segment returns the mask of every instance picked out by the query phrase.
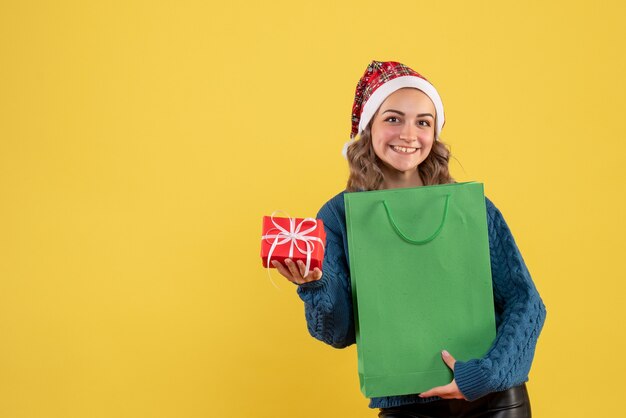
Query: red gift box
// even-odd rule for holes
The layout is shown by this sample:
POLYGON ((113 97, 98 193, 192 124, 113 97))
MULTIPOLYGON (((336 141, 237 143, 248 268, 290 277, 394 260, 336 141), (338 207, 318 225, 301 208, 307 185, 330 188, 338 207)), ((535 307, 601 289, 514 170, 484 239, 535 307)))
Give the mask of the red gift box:
POLYGON ((268 216, 264 216, 263 221, 261 255, 263 266, 273 268, 272 264, 268 264, 268 259, 278 261, 283 265, 285 259, 302 260, 305 264, 309 263, 309 271, 317 267, 321 270, 323 260, 325 240, 326 236, 322 220, 317 220, 313 218, 291 218, 268 216))

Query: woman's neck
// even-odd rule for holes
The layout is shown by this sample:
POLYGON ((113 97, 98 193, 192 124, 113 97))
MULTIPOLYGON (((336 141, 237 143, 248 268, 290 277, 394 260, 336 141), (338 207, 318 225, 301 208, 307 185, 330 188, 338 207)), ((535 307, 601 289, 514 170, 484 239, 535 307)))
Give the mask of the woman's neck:
POLYGON ((387 170, 383 170, 384 179, 379 189, 392 189, 413 187, 424 186, 418 170, 411 172, 390 172, 387 170))

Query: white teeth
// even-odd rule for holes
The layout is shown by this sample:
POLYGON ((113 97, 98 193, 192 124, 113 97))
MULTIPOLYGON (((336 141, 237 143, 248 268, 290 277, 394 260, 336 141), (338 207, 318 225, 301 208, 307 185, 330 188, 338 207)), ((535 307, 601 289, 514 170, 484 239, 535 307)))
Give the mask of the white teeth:
POLYGON ((396 151, 406 153, 411 153, 417 150, 417 148, 413 147, 403 147, 392 145, 392 149, 393 149, 396 151))

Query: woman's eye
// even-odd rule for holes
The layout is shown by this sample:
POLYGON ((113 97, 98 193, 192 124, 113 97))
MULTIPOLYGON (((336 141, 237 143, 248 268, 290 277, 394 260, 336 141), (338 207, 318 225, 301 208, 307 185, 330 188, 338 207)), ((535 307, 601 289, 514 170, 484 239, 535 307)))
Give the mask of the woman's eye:
POLYGON ((419 122, 418 120, 418 125, 421 126, 423 126, 430 127, 431 125, 430 121, 426 120, 420 120, 419 122))
POLYGON ((398 118, 396 117, 389 117, 385 120, 389 122, 397 122, 398 120, 398 118))

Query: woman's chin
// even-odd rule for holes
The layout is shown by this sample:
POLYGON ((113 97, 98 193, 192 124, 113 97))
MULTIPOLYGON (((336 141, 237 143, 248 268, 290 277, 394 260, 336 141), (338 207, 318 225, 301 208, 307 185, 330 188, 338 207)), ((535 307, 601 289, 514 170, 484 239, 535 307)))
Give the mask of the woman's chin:
POLYGON ((407 164, 393 163, 389 164, 390 163, 386 164, 389 170, 395 174, 399 175, 403 175, 412 173, 416 171, 418 167, 418 164, 407 164))
POLYGON ((398 158, 390 160, 391 165, 395 169, 399 171, 412 171, 418 168, 419 162, 417 158, 410 158, 396 159, 398 158))

